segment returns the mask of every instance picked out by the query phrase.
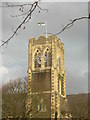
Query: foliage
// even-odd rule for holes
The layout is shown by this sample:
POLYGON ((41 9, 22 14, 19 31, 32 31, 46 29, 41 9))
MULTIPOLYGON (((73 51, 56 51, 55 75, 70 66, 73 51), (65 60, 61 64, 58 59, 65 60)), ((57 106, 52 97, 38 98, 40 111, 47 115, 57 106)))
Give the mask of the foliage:
POLYGON ((12 116, 16 117, 14 116, 23 116, 24 118, 25 114, 25 108, 26 94, 26 79, 25 77, 22 81, 22 79, 18 79, 13 81, 11 80, 6 84, 2 87, 2 117, 12 116))

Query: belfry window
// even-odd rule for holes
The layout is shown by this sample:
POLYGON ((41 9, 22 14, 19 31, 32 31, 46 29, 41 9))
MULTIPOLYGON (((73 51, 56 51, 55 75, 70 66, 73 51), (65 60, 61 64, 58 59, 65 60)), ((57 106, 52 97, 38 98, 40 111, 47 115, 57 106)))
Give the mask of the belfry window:
POLYGON ((37 60, 38 64, 38 67, 41 67, 41 54, 39 52, 37 60))
POLYGON ((47 52, 45 52, 44 62, 45 64, 45 68, 47 65, 47 52))
POLYGON ((45 67, 50 66, 51 66, 52 61, 51 60, 51 53, 49 49, 47 48, 44 55, 44 65, 45 67))
POLYGON ((41 67, 41 54, 39 50, 37 50, 36 54, 35 52, 34 61, 34 67, 36 68, 41 67))

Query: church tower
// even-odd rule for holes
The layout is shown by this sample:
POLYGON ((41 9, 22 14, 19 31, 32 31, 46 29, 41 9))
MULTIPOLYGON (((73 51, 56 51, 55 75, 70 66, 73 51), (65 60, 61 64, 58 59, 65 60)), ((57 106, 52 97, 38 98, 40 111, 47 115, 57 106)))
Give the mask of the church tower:
POLYGON ((61 116, 61 104, 62 104, 60 99, 66 99, 66 82, 65 77, 64 58, 64 46, 60 39, 53 35, 47 38, 43 36, 40 36, 37 41, 35 38, 33 38, 29 40, 28 51, 28 78, 27 93, 26 110, 27 116, 31 118, 60 118, 61 116))

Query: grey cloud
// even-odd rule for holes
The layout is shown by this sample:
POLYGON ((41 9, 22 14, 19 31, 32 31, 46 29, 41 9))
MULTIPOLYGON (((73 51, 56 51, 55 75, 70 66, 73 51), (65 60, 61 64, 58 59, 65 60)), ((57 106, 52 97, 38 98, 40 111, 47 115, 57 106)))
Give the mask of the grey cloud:
MULTIPOLYGON (((72 93, 88 92, 87 85, 88 80, 87 75, 88 74, 82 74, 82 72, 83 70, 87 72, 88 64, 87 62, 88 58, 88 24, 87 20, 83 20, 78 22, 77 22, 71 27, 73 28, 68 29, 58 36, 64 44, 65 50, 65 64, 66 72, 67 90, 67 94, 72 93)), ((24 71, 25 75, 26 75, 25 71, 27 71, 27 66, 28 62, 27 57, 28 59, 28 42, 30 37, 36 37, 36 38, 44 33, 45 33, 45 27, 40 27, 36 24, 39 22, 45 22, 46 20, 46 13, 43 12, 39 13, 38 14, 38 9, 37 9, 32 16, 32 18, 30 22, 25 25, 26 29, 24 31, 23 28, 19 31, 17 36, 14 37, 8 45, 6 49, 4 46, 3 51, 4 51, 3 60, 3 66, 8 67, 6 68, 11 69, 16 66, 21 66, 21 69, 23 66, 25 70, 24 71)), ((49 10, 48 14, 47 12, 48 28, 48 32, 52 32, 55 33, 59 31, 59 30, 63 28, 62 24, 65 25, 72 19, 83 16, 87 16, 88 14, 88 7, 87 9, 88 3, 81 3, 83 2, 77 3, 65 3, 59 2, 53 3, 49 2, 51 3, 41 3, 40 6, 44 8, 48 8, 49 10)), ((18 10, 17 9, 11 10, 13 9, 3 9, 3 38, 5 39, 9 37, 12 33, 12 28, 14 25, 14 29, 16 28, 19 23, 19 19, 21 22, 22 18, 11 18, 9 15, 13 13, 16 14, 17 14, 18 10)), ((9 75, 9 77, 13 77, 11 76, 9 75)), ((20 73, 21 75, 23 74, 21 73, 20 73)), ((17 75, 16 75, 17 77, 19 76, 17 75)))

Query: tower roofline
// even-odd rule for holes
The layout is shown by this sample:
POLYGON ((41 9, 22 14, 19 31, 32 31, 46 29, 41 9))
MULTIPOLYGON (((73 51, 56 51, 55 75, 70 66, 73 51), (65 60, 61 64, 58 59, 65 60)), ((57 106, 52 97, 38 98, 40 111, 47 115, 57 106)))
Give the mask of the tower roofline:
POLYGON ((59 38, 55 35, 51 35, 47 37, 49 38, 44 37, 46 36, 40 35, 37 40, 36 38, 31 38, 29 39, 29 43, 33 44, 37 45, 35 44, 42 43, 46 43, 46 40, 48 42, 52 42, 52 40, 57 40, 60 44, 64 45, 60 39, 61 38, 59 38))

